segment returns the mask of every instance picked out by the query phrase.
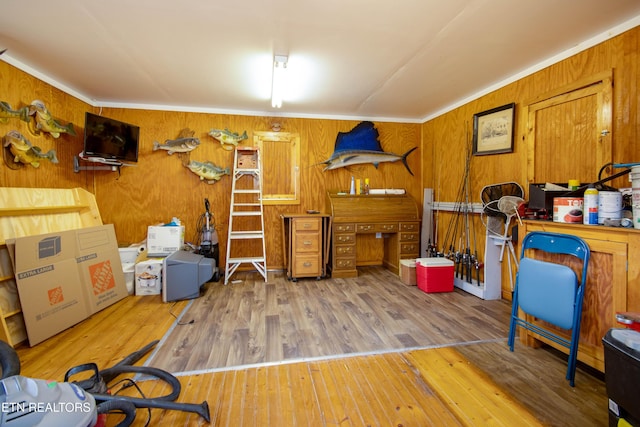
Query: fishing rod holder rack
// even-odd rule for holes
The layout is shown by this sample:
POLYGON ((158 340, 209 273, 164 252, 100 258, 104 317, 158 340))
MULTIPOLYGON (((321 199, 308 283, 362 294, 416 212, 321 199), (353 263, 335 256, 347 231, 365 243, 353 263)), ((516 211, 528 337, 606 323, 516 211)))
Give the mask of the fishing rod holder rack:
POLYGON ((467 212, 471 213, 478 214, 482 213, 483 209, 482 203, 477 202, 473 203, 447 202, 433 202, 432 210, 436 211, 457 212, 467 212))
MULTIPOLYGON (((429 256, 443 256, 453 260, 456 265, 454 279, 454 286, 481 299, 490 300, 501 298, 501 264, 500 260, 501 245, 496 243, 493 233, 487 233, 485 244, 485 259, 483 263, 473 254, 466 254, 460 251, 438 252, 436 247, 429 248, 428 252, 429 256), (484 269, 484 281, 480 282, 476 279, 479 275, 479 269, 484 269)), ((482 215, 484 211, 484 205, 479 202, 442 202, 434 201, 431 205, 432 211, 449 212, 464 214, 473 214, 482 215)))

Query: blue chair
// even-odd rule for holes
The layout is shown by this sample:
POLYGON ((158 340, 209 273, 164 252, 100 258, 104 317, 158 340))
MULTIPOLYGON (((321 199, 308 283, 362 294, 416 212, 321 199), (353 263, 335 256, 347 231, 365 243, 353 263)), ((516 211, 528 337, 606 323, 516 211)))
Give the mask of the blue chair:
POLYGON ((566 378, 573 388, 574 384, 584 292, 587 278, 587 269, 591 250, 582 239, 571 235, 546 232, 532 232, 527 234, 523 240, 519 267, 512 302, 512 310, 508 343, 510 350, 514 351, 516 328, 519 326, 569 349, 568 364, 566 378), (579 279, 574 270, 566 265, 547 260, 535 259, 530 256, 533 249, 553 254, 564 254, 576 256, 581 262, 581 275, 579 279), (519 317, 520 311, 565 330, 571 330, 570 341, 552 330, 526 320, 525 316, 519 317))

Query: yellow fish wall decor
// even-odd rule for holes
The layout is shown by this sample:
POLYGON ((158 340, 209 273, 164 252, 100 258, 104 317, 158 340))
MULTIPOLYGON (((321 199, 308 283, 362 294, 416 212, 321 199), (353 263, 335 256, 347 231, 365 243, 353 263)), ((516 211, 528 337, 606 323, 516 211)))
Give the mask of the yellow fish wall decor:
MULTIPOLYGON (((55 150, 50 150, 46 153, 43 153, 40 147, 34 146, 19 132, 14 130, 8 132, 3 139, 3 147, 13 155, 13 163, 29 164, 37 169, 40 165, 40 161, 44 159, 48 160, 52 163, 58 163, 58 161, 55 150)), ((16 165, 9 165, 10 167, 16 165)))
POLYGON ((8 102, 0 101, 0 123, 8 123, 9 119, 14 118, 19 118, 27 123, 29 120, 29 108, 30 107, 26 106, 17 110, 13 110, 8 102))
POLYGON ((224 150, 230 151, 237 147, 239 142, 248 138, 247 132, 245 130, 242 135, 237 134, 239 133, 229 131, 228 129, 212 129, 208 134, 212 137, 220 142, 224 150))
POLYGON ((63 125, 56 120, 52 116, 42 101, 38 100, 34 100, 29 107, 29 114, 34 116, 34 121, 29 123, 29 128, 34 135, 38 135, 43 132, 51 134, 54 138, 58 138, 63 132, 73 136, 76 135, 74 127, 72 123, 65 125, 63 125))

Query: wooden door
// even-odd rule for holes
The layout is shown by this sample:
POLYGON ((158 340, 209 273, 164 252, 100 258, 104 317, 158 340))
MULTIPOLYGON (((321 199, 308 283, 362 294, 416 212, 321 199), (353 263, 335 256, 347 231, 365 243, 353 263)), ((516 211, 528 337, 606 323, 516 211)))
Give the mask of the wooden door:
POLYGON ((526 112, 528 131, 527 141, 528 181, 538 183, 547 182, 564 183, 571 179, 577 179, 583 184, 596 181, 601 167, 612 161, 612 114, 612 72, 608 72, 583 80, 540 97, 526 105, 526 112))

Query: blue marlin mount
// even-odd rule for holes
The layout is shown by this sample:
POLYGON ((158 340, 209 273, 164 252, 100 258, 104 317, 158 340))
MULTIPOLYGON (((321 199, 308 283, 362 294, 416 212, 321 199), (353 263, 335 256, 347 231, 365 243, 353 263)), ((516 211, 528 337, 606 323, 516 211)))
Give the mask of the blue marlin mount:
POLYGON ((373 123, 369 121, 364 121, 355 126, 350 132, 339 132, 336 141, 333 153, 329 159, 319 163, 327 165, 323 170, 326 171, 358 164, 362 164, 371 163, 377 168, 380 163, 401 161, 410 174, 413 175, 407 163, 407 156, 412 152, 418 148, 416 147, 412 148, 402 155, 398 155, 393 153, 383 151, 380 143, 378 139, 379 134, 373 123))

